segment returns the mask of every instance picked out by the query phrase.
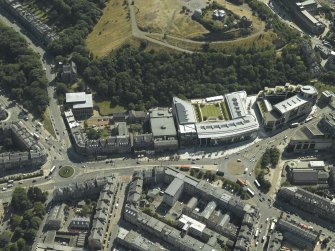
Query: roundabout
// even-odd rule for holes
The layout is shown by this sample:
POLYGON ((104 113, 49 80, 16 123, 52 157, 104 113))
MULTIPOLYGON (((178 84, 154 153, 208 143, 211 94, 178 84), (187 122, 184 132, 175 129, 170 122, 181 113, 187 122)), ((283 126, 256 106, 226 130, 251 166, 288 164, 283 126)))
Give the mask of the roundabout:
POLYGON ((68 178, 72 176, 74 173, 74 168, 70 166, 65 166, 61 167, 58 173, 60 177, 64 178, 68 178))

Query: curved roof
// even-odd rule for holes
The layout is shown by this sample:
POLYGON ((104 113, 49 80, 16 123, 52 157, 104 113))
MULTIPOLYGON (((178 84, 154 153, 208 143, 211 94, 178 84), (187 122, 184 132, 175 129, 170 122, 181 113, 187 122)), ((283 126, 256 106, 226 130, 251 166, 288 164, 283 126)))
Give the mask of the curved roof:
POLYGON ((183 124, 196 123, 197 121, 194 109, 191 103, 188 102, 176 97, 174 97, 173 100, 173 102, 177 118, 178 122, 178 124, 183 124))

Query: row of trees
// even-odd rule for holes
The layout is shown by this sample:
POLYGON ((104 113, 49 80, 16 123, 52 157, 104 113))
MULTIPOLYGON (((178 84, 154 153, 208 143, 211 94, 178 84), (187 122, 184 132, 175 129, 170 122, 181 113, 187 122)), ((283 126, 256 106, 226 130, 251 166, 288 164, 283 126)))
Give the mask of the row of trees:
POLYGON ((27 192, 25 189, 18 187, 13 192, 11 204, 13 212, 10 221, 10 230, 7 230, 0 234, 0 249, 13 251, 20 250, 31 250, 31 246, 36 236, 37 231, 46 212, 45 202, 47 198, 47 192, 43 192, 37 187, 30 187, 27 192))
POLYGON ((0 23, 0 86, 8 92, 10 96, 23 104, 28 110, 33 111, 38 115, 42 114, 48 104, 48 97, 46 88, 47 86, 47 82, 39 56, 30 49, 26 41, 16 32, 11 28, 7 27, 0 23))
POLYGON ((287 82, 300 83, 307 82, 310 78, 308 71, 300 57, 300 46, 286 46, 279 57, 274 47, 254 47, 247 49, 240 48, 228 55, 221 52, 210 52, 198 54, 182 54, 163 52, 147 52, 124 46, 115 53, 93 61, 84 71, 83 76, 87 84, 96 90, 98 98, 105 100, 110 99, 113 105, 119 104, 129 108, 142 110, 159 105, 170 105, 172 96, 177 95, 182 98, 198 98, 219 95, 223 93, 244 89, 251 94, 265 86, 273 86, 287 82))

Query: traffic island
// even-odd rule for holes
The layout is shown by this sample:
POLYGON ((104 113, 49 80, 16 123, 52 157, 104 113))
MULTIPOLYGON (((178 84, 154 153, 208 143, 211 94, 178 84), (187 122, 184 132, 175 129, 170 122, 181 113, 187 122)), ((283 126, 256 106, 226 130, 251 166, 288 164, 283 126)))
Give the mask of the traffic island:
POLYGON ((74 173, 74 168, 70 166, 64 166, 60 168, 59 172, 59 176, 63 178, 67 178, 71 177, 74 173))

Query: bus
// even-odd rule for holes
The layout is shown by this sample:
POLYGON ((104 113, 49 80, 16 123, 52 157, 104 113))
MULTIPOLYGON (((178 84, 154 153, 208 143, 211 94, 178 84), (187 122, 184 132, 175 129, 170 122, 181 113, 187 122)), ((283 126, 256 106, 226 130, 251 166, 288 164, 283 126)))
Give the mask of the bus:
POLYGON ((238 178, 236 182, 242 186, 246 186, 246 181, 239 178, 238 178))
POLYGON ((36 133, 34 133, 33 135, 38 141, 40 138, 40 136, 36 133))
POLYGON ((270 229, 271 231, 274 230, 275 226, 275 222, 272 222, 270 226, 270 229))
POLYGON ((250 188, 247 188, 247 192, 252 196, 256 195, 255 194, 250 188))
POLYGON ((257 228, 255 232, 254 237, 257 238, 259 234, 259 228, 257 228))
POLYGON ((54 171, 56 168, 56 166, 53 166, 50 170, 49 176, 50 175, 54 172, 54 171))
POLYGON ((299 123, 293 123, 289 126, 292 128, 298 127, 299 125, 299 123))
POLYGON ((313 117, 307 117, 304 122, 306 123, 313 119, 313 117))
POLYGON ((257 187, 260 188, 260 184, 256 178, 254 181, 254 182, 257 187))
POLYGON ((180 168, 181 171, 187 171, 191 168, 190 165, 181 165, 180 168))

